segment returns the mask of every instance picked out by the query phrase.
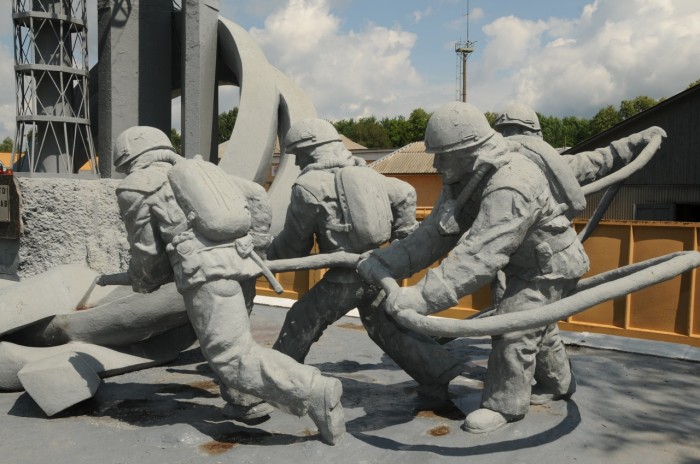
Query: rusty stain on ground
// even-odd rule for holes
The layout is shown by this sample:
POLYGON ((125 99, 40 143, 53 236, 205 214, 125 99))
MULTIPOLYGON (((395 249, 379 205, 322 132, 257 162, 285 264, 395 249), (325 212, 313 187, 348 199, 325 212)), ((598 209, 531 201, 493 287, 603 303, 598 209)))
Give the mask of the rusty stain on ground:
MULTIPOLYGON (((258 430, 242 431, 237 433, 221 435, 213 437, 213 440, 199 446, 200 451, 205 454, 212 456, 222 454, 241 445, 261 445, 275 439, 274 434, 264 431, 258 430)), ((299 441, 299 438, 294 438, 293 442, 299 441)))
POLYGON ((547 413, 554 416, 564 416, 561 412, 554 409, 551 404, 547 403, 548 404, 536 405, 531 405, 530 408, 531 410, 536 411, 547 413))
POLYGON ((342 328, 354 330, 365 330, 363 325, 359 324, 347 323, 341 323, 343 324, 338 324, 337 327, 342 328))
POLYGON ((215 381, 211 380, 203 380, 205 381, 201 381, 190 383, 189 385, 194 388, 202 389, 203 390, 211 390, 218 391, 219 387, 219 386, 215 381))
POLYGON ((220 455, 225 453, 239 445, 237 443, 229 442, 223 442, 215 440, 206 443, 199 446, 200 451, 204 454, 211 456, 220 455))
POLYGON ((306 428, 302 431, 302 435, 305 436, 312 436, 317 435, 318 432, 316 430, 308 429, 310 428, 306 428))
POLYGON ((448 435, 451 431, 450 427, 447 425, 443 424, 429 430, 428 433, 433 436, 441 436, 448 435))

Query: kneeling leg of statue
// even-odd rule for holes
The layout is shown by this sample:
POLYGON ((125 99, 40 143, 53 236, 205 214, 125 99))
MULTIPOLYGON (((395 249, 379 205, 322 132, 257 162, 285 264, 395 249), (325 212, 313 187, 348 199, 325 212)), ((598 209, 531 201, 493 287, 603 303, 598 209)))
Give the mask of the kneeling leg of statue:
MULTIPOLYGON (((508 421, 521 419, 527 412, 530 404, 531 387, 533 378, 537 379, 548 392, 562 395, 570 395, 575 387, 569 361, 555 325, 536 329, 514 332, 492 337, 492 351, 488 363, 488 368, 482 400, 482 407, 499 413, 508 421)), ((575 283, 568 280, 553 281, 547 280, 530 281, 512 276, 509 281, 498 310, 502 314, 526 310, 542 306, 561 299, 575 283)))
POLYGON ((198 337, 204 356, 221 381, 225 399, 259 402, 258 398, 288 413, 301 416, 308 413, 317 425, 323 438, 332 444, 341 434, 344 429, 341 399, 342 386, 337 379, 322 376, 318 369, 300 364, 282 353, 261 347, 254 341, 250 332, 249 315, 241 286, 237 281, 228 279, 216 279, 191 288, 182 293, 190 321, 198 337))

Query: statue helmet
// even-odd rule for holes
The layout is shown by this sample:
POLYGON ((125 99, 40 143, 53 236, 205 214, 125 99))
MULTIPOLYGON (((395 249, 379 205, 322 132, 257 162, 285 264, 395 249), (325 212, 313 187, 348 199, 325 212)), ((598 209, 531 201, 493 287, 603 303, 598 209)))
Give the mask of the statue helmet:
POLYGON ((302 119, 292 125, 285 138, 285 143, 286 151, 291 153, 300 148, 313 147, 336 141, 342 141, 336 129, 330 122, 320 119, 302 119))
POLYGON ((494 125, 495 129, 500 131, 499 128, 510 125, 518 126, 537 133, 541 133, 541 126, 536 112, 528 106, 519 102, 512 102, 499 114, 494 125))
POLYGON ((427 123, 425 137, 426 153, 447 153, 459 150, 476 148, 491 138, 496 133, 490 126, 484 114, 477 108, 470 104, 456 101, 446 104, 434 112, 427 123))
POLYGON ((114 143, 113 154, 114 165, 117 172, 122 172, 126 170, 126 166, 140 156, 146 153, 161 150, 176 152, 168 136, 160 130, 153 127, 145 126, 133 126, 123 131, 116 139, 114 143))

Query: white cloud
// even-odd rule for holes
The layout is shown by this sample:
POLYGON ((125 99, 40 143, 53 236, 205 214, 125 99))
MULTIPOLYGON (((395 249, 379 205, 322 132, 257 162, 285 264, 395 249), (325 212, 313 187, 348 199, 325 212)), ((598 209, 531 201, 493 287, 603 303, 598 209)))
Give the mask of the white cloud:
POLYGON ((415 22, 418 23, 424 18, 431 15, 432 13, 432 7, 428 6, 426 9, 421 11, 419 10, 413 12, 412 15, 415 22))
POLYGON ((477 21, 484 18, 485 14, 483 9, 478 7, 470 10, 469 15, 469 19, 472 20, 477 21))
POLYGON ((372 115, 379 117, 386 115, 396 116, 397 105, 406 105, 410 109, 420 106, 414 101, 423 90, 424 82, 414 68, 410 59, 417 35, 402 30, 397 27, 389 28, 371 24, 365 25, 362 30, 341 32, 341 19, 330 12, 328 0, 289 0, 286 7, 269 16, 265 22, 264 29, 252 29, 251 33, 264 50, 269 61, 289 76, 308 93, 315 105, 320 116, 331 119, 372 115), (409 96, 414 100, 405 102, 409 96))
POLYGON ((685 89, 690 82, 700 78, 700 11, 695 0, 635 0, 628 2, 597 0, 584 8, 579 18, 571 20, 551 19, 544 21, 531 21, 511 16, 500 18, 484 26, 483 31, 488 37, 479 66, 474 70, 472 95, 478 95, 478 105, 494 110, 507 100, 516 99, 524 101, 546 114, 590 116, 602 107, 641 95, 657 98, 670 96, 685 89))

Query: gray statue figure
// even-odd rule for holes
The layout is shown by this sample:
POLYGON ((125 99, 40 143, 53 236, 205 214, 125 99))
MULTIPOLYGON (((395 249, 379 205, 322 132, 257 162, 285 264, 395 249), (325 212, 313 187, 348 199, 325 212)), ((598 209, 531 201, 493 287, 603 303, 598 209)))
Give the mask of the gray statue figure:
MULTIPOLYGON (((316 239, 321 253, 344 252, 363 253, 391 240, 403 238, 416 227, 416 191, 408 184, 397 179, 385 177, 365 165, 364 161, 353 156, 344 146, 336 130, 329 122, 319 119, 304 119, 293 125, 285 139, 286 151, 296 154, 296 163, 302 170, 292 189, 292 196, 283 230, 274 240, 268 251, 268 259, 296 258, 309 255, 316 239)), ((462 364, 431 338, 400 327, 383 310, 384 294, 375 286, 365 283, 354 269, 336 267, 329 270, 320 281, 296 302, 289 311, 274 348, 303 363, 313 343, 319 339, 326 327, 356 307, 370 338, 419 384, 418 393, 429 399, 448 400, 448 383, 462 371, 462 364)))
MULTIPOLYGON (((565 297, 589 267, 589 260, 571 224, 571 216, 585 204, 576 179, 604 176, 615 166, 627 163, 653 138, 666 135, 660 128, 651 128, 615 143, 610 147, 586 154, 568 162, 524 150, 520 144, 505 138, 490 127, 482 112, 470 104, 455 101, 439 109, 430 117, 425 136, 426 150, 435 154, 434 165, 443 180, 443 191, 432 212, 410 236, 366 255, 358 266, 359 273, 368 280, 375 280, 387 271, 395 278, 403 278, 427 267, 443 256, 448 256, 414 286, 402 288, 388 296, 387 308, 411 310, 426 314, 454 306, 460 298, 487 284, 493 284, 498 272, 502 271, 501 295, 497 295, 497 314, 513 313, 540 307, 565 297)), ((565 348, 555 325, 494 336, 484 386, 481 408, 467 415, 464 426, 468 432, 483 433, 495 430, 508 422, 523 419, 531 403, 568 398, 575 392, 575 382, 565 348), (531 389, 533 378, 539 383, 533 398, 531 389)))
POLYGON ((198 338, 204 356, 219 378, 222 397, 226 400, 225 414, 241 421, 264 420, 271 409, 269 404, 296 416, 310 415, 325 442, 333 445, 345 432, 343 409, 341 404, 342 386, 339 380, 323 376, 318 369, 300 364, 282 353, 261 347, 251 338, 249 317, 254 291, 254 278, 261 271, 254 259, 256 250, 264 250, 269 243, 270 208, 264 190, 257 184, 227 175, 217 167, 200 159, 185 160, 175 153, 167 136, 159 130, 149 127, 132 127, 121 134, 114 143, 115 170, 129 174, 117 188, 118 203, 127 231, 131 255, 128 272, 134 291, 150 293, 173 278, 184 300, 188 317, 198 338))

